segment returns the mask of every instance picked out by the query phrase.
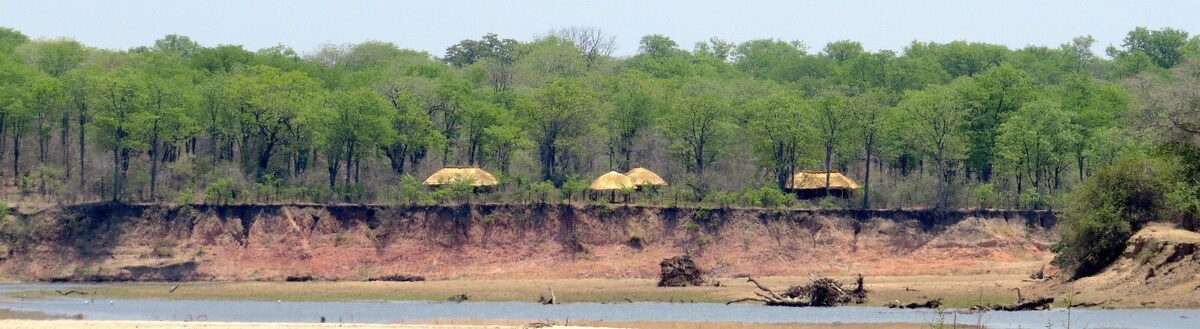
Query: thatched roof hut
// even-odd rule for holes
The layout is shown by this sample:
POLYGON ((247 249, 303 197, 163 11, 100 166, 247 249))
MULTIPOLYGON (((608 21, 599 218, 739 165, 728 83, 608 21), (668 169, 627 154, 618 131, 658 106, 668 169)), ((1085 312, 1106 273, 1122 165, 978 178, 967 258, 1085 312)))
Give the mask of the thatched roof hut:
POLYGON ((635 167, 624 174, 629 177, 635 185, 642 186, 650 185, 655 186, 664 186, 669 185, 662 178, 653 172, 643 167, 635 167))
POLYGON ((629 177, 614 171, 610 171, 610 172, 600 176, 589 185, 587 189, 599 191, 610 191, 636 188, 636 186, 629 177))
POLYGON ((446 167, 436 172, 424 181, 424 185, 429 186, 438 186, 448 184, 452 184, 464 180, 470 179, 473 187, 484 187, 498 185, 499 183, 495 177, 483 169, 476 167, 446 167))
POLYGON ((860 185, 842 174, 838 172, 827 173, 823 172, 799 172, 792 176, 786 185, 786 190, 816 190, 825 189, 828 175, 829 189, 852 190, 860 189, 860 185))

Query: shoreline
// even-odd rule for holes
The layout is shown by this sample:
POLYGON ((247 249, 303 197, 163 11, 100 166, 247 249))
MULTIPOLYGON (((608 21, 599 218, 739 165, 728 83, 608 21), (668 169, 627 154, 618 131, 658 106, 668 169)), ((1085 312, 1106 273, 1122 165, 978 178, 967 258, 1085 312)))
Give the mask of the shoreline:
MULTIPOLYGON (((720 278, 721 286, 708 286, 669 288, 656 287, 656 279, 558 279, 526 280, 448 280, 413 282, 343 282, 323 281, 297 282, 209 282, 187 283, 131 283, 101 284, 77 290, 76 298, 252 301, 337 302, 413 301, 439 302, 459 294, 467 294, 470 301, 495 302, 536 302, 541 296, 549 296, 551 288, 561 303, 693 302, 702 303, 722 303, 753 296, 756 290, 752 284, 741 278, 720 278)), ((881 306, 894 301, 906 303, 942 298, 942 306, 948 308, 968 308, 975 305, 1010 303, 1017 297, 1012 288, 1021 288, 1026 297, 1045 294, 1037 283, 1024 281, 1024 274, 983 274, 979 275, 948 275, 887 276, 865 277, 865 286, 869 293, 867 302, 857 306, 881 306)), ((809 282, 809 277, 763 277, 757 279, 769 288, 780 289, 809 282)), ((7 293, 9 297, 30 298, 62 298, 64 292, 47 289, 7 293)), ((833 276, 845 285, 853 281, 852 277, 833 276)), ((1059 298, 1054 307, 1065 307, 1065 299, 1059 298)), ((1154 304, 1155 308, 1172 308, 1164 304, 1154 304)), ((1104 307, 1138 306, 1113 304, 1104 307)), ((1075 299, 1074 303, 1089 302, 1075 299)))

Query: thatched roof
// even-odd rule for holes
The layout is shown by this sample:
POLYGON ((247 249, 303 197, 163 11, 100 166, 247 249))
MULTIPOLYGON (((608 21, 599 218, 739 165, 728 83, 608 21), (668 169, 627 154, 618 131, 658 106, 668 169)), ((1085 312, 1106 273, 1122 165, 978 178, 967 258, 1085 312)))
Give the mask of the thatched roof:
POLYGON ((829 176, 829 187, 832 189, 859 189, 860 185, 838 172, 829 173, 819 172, 799 172, 792 176, 791 180, 786 184, 786 189, 791 190, 801 190, 824 189, 826 185, 826 176, 829 176))
POLYGON ((614 171, 610 171, 610 172, 600 176, 590 184, 588 188, 591 190, 611 190, 632 189, 636 187, 633 182, 629 177, 614 171))
POLYGON ((437 186, 447 184, 451 184, 466 179, 472 179, 471 185, 476 187, 487 186, 493 186, 499 184, 498 180, 488 172, 480 168, 474 167, 446 167, 436 172, 424 181, 424 184, 428 186, 437 186))
POLYGON ((643 186, 645 185, 664 186, 669 185, 662 178, 653 172, 642 167, 636 167, 625 173, 625 175, 629 177, 635 185, 643 186))

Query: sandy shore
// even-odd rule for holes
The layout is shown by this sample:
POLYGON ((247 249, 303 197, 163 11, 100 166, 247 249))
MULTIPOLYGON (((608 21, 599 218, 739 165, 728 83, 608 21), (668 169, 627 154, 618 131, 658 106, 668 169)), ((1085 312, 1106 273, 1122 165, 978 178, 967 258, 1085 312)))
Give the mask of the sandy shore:
MULTIPOLYGON (((0 320, 0 328, 28 328, 32 329, 43 328, 66 328, 121 329, 130 328, 153 329, 168 329, 235 328, 280 328, 284 329, 301 328, 384 328, 433 329, 506 329, 523 328, 520 326, 484 325, 418 325, 350 324, 341 324, 329 323, 321 324, 299 323, 247 323, 225 322, 180 322, 158 321, 108 321, 86 320, 0 320)), ((596 327, 560 326, 554 326, 553 328, 587 329, 596 327)))
MULTIPOLYGON (((128 328, 151 329, 190 329, 213 328, 274 328, 291 329, 314 328, 391 328, 414 329, 523 329, 527 326, 508 323, 492 325, 486 324, 355 324, 333 323, 318 324, 312 323, 261 323, 138 321, 61 320, 0 320, 0 329, 17 328, 27 329, 58 328, 124 329, 128 328)), ((563 326, 559 325, 539 328, 578 329, 642 328, 661 329, 781 329, 785 328, 808 329, 824 328, 843 329, 903 329, 926 328, 928 325, 908 324, 773 324, 739 323, 683 322, 614 322, 594 324, 597 326, 563 326)), ((468 320, 462 322, 478 322, 468 320)))

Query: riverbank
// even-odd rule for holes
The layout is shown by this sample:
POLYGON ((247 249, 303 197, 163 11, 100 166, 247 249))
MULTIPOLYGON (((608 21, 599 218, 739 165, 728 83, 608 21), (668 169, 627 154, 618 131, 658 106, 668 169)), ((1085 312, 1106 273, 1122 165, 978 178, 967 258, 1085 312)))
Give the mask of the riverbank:
MULTIPOLYGON (((263 328, 284 329, 361 328, 430 329, 515 329, 530 328, 523 324, 515 324, 510 321, 501 321, 507 324, 361 324, 331 323, 320 324, 306 323, 254 323, 218 322, 139 321, 58 320, 57 320, 0 320, 0 329, 55 329, 59 328, 122 329, 130 328, 151 329, 197 329, 220 328, 251 329, 263 328)), ((928 325, 905 324, 780 324, 689 322, 597 322, 579 326, 556 325, 538 328, 555 329, 633 328, 652 329, 675 329, 694 328, 717 329, 780 329, 785 328, 808 329, 826 328, 841 329, 909 329, 926 328, 928 325)), ((445 322, 492 323, 491 321, 443 321, 445 322)), ((972 328, 968 326, 958 326, 962 328, 972 328)))
POLYGON ((31 280, 84 282, 127 281, 283 281, 290 276, 329 281, 363 281, 378 276, 413 275, 435 280, 528 279, 649 279, 658 276, 660 260, 687 253, 713 277, 758 276, 856 275, 879 276, 993 274, 1027 274, 1049 260, 1055 219, 1052 213, 1002 210, 968 210, 942 211, 915 209, 866 210, 824 209, 705 208, 564 204, 382 205, 192 205, 103 203, 49 208, 4 221, 0 239, 0 263, 0 276, 31 280))
MULTIPOLYGON (((416 282, 213 282, 191 283, 132 283, 79 288, 72 297, 93 298, 98 300, 117 299, 222 300, 241 301, 296 301, 313 302, 336 301, 445 301, 452 295, 467 294, 470 301, 507 302, 535 302, 541 297, 549 298, 551 288, 561 303, 690 302, 721 303, 747 297, 754 297, 755 287, 743 278, 719 279, 720 286, 669 288, 658 287, 653 279, 561 279, 539 280, 455 280, 416 282)), ((942 298, 946 307, 961 308, 990 303, 1010 303, 1017 298, 1012 288, 1020 288, 1027 292, 1034 289, 1033 283, 1023 281, 1025 275, 1007 274, 980 274, 943 276, 878 276, 865 278, 865 286, 870 292, 866 306, 880 306, 893 301, 907 303, 942 298)), ((809 277, 765 277, 757 280, 775 290, 806 283, 809 277)), ((65 291, 57 289, 13 293, 8 295, 23 298, 41 298, 62 297, 65 291)), ((853 282, 853 277, 835 277, 847 284, 853 282)))

